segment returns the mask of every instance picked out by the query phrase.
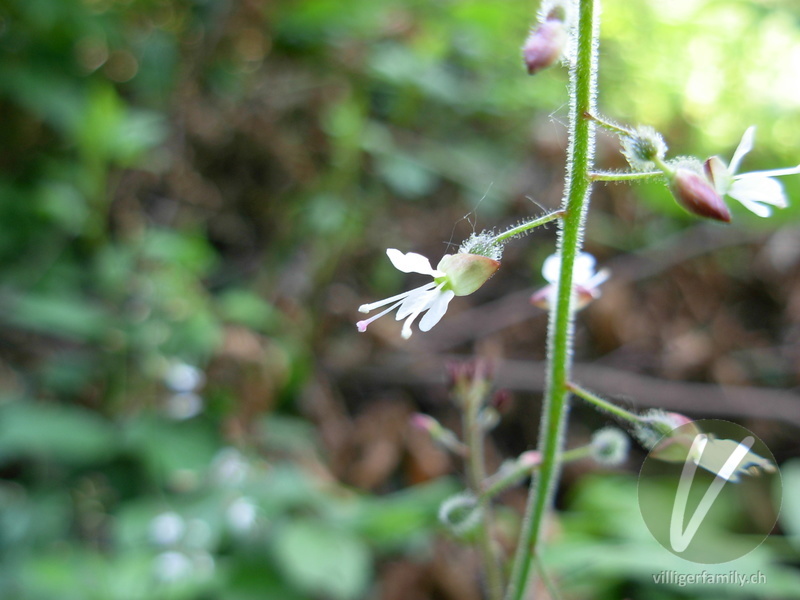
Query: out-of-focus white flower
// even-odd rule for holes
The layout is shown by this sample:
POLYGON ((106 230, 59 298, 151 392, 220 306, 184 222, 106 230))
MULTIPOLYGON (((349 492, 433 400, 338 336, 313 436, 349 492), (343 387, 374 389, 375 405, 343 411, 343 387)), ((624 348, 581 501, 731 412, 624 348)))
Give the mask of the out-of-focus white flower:
POLYGON ((241 452, 232 447, 226 447, 219 450, 212 461, 211 468, 211 473, 214 480, 223 485, 234 487, 239 485, 244 482, 250 471, 250 466, 248 462, 241 452))
POLYGON ((204 403, 202 398, 197 394, 193 392, 180 392, 172 395, 166 400, 165 411, 168 417, 175 420, 186 420, 194 417, 202 412, 204 403))
POLYGON ((706 173, 720 195, 728 195, 741 203, 744 207, 760 217, 767 217, 771 215, 773 207, 786 208, 788 203, 781 184, 773 177, 795 174, 800 174, 800 165, 789 168, 737 174, 738 167, 746 154, 752 149, 755 135, 755 126, 751 126, 745 132, 728 166, 717 156, 709 158, 705 164, 706 173))
POLYGON ((184 553, 175 551, 166 551, 155 557, 154 572, 156 579, 165 582, 174 582, 185 578, 190 575, 193 569, 193 564, 189 557, 184 553))
POLYGON ((186 529, 184 520, 181 516, 174 512, 166 512, 157 516, 150 522, 149 529, 150 538, 156 545, 167 546, 177 544, 182 537, 186 529))
POLYGON ((166 386, 176 393, 195 391, 203 385, 205 381, 205 374, 198 368, 183 362, 175 362, 168 367, 164 375, 164 382, 166 386))
POLYGON ((246 532, 251 529, 256 520, 258 510, 255 504, 248 497, 239 497, 230 504, 226 512, 227 520, 232 529, 238 532, 246 532))
POLYGON ((419 326, 420 331, 428 331, 440 321, 453 297, 471 294, 487 281, 500 266, 499 261, 483 256, 464 253, 445 255, 434 270, 427 258, 419 254, 411 252, 405 254, 396 249, 387 249, 386 253, 395 268, 405 273, 417 273, 431 276, 433 281, 415 289, 380 301, 360 306, 358 311, 366 313, 382 306, 391 305, 386 309, 371 318, 357 322, 358 330, 363 333, 372 322, 397 308, 396 320, 405 320, 401 334, 407 340, 412 334, 411 325, 423 313, 419 326))
MULTIPOLYGON (((575 259, 573 274, 573 288, 575 292, 576 309, 580 310, 601 295, 599 287, 608 279, 610 272, 607 268, 595 272, 596 260, 590 253, 580 252, 575 259)), ((556 253, 548 257, 543 263, 542 274, 549 284, 532 295, 530 300, 534 304, 543 308, 550 308, 554 302, 557 292, 557 288, 560 276, 561 260, 560 254, 556 253)))

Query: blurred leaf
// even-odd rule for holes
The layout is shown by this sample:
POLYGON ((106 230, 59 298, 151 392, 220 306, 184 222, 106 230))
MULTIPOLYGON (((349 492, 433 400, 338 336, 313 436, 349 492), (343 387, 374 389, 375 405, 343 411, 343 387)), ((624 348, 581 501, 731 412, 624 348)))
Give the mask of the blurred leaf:
POLYGON ((282 580, 280 576, 262 562, 252 563, 243 559, 237 562, 230 571, 225 586, 225 600, 264 600, 273 598, 283 600, 307 600, 308 596, 298 591, 282 580))
POLYGON ((102 598, 106 600, 144 600, 152 597, 152 556, 148 554, 130 553, 115 557, 104 556, 86 551, 66 550, 59 553, 49 553, 33 557, 22 566, 20 576, 29 595, 25 595, 25 600, 46 600, 52 598, 72 600, 85 600, 89 598, 102 598))
POLYGON ((272 541, 272 548, 276 562, 283 573, 297 588, 328 596, 337 600, 354 600, 364 595, 371 576, 371 561, 368 549, 360 540, 349 533, 318 521, 299 520, 285 523, 278 528, 272 541))
POLYGON ((18 400, 0 404, 0 460, 18 457, 56 459, 61 462, 69 463, 102 462, 117 450, 117 435, 113 427, 96 414, 74 406, 63 406, 50 403, 18 400))
POLYGON ((0 302, 6 320, 16 326, 32 330, 42 334, 59 336, 80 341, 101 339, 111 325, 108 316, 99 308, 82 299, 59 296, 43 296, 26 295, 3 298, 0 302))
POLYGON ((157 261, 167 265, 179 267, 189 273, 200 275, 204 274, 214 264, 215 255, 207 240, 202 236, 188 232, 152 228, 147 231, 145 237, 142 241, 142 254, 147 259, 157 261))
POLYGON ((363 496, 352 512, 352 526, 372 543, 386 550, 394 550, 412 545, 424 541, 437 529, 438 523, 437 514, 442 501, 460 490, 457 482, 445 478, 426 484, 420 485, 383 497, 363 496))
POLYGON ((243 325, 262 332, 268 331, 276 327, 279 322, 279 314, 274 307, 255 293, 248 290, 238 289, 232 289, 221 294, 217 300, 222 318, 230 322, 243 325))
POLYGON ((130 164, 144 152, 158 144, 164 136, 162 119, 158 114, 142 110, 130 110, 111 86, 95 86, 90 89, 84 114, 75 123, 76 130, 75 135, 87 156, 110 161, 126 166, 130 164))
POLYGON ((163 483, 173 480, 172 478, 184 474, 192 478, 191 483, 195 486, 210 463, 217 448, 217 440, 207 425, 200 421, 178 422, 168 421, 152 416, 142 415, 125 426, 125 436, 126 446, 144 459, 145 463, 156 480, 163 483))
POLYGON ((780 509, 780 522, 788 537, 795 547, 800 551, 800 503, 795 501, 800 495, 800 459, 795 458, 783 463, 780 468, 782 488, 776 483, 776 490, 782 490, 782 497, 776 499, 776 504, 780 509))
POLYGON ((394 192, 406 198, 416 198, 430 193, 437 182, 436 176, 420 163, 397 154, 388 154, 376 159, 379 172, 394 192))

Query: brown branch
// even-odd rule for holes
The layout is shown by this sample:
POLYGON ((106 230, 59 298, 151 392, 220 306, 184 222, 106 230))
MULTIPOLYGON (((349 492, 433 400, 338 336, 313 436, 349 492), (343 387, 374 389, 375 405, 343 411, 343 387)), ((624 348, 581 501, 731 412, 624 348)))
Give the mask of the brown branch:
MULTIPOLYGON (((597 365, 579 363, 574 368, 575 379, 596 393, 626 399, 626 403, 642 408, 658 408, 687 414, 694 417, 748 417, 778 420, 800 427, 800 395, 793 392, 775 389, 660 380, 656 378, 597 365)), ((414 359, 407 355, 395 354, 382 366, 371 366, 357 369, 357 375, 390 384, 435 385, 444 383, 445 362, 456 357, 445 355, 430 355, 414 359)), ((503 360, 496 363, 495 385, 513 390, 539 392, 544 389, 544 364, 518 360, 503 360)))

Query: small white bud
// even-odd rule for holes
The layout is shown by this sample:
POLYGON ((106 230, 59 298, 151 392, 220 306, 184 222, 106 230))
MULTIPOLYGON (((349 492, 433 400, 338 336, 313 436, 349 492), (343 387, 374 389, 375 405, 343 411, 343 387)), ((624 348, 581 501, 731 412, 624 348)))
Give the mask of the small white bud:
POLYGON ((615 466, 621 464, 627 457, 629 449, 630 443, 628 436, 619 429, 612 427, 608 427, 599 430, 594 433, 592 437, 591 444, 592 457, 599 463, 606 466, 615 466))

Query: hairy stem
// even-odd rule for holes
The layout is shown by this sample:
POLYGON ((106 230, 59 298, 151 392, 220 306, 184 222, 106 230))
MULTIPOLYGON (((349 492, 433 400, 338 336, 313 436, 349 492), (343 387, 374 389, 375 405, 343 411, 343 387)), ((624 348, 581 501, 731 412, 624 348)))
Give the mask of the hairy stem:
POLYGON ((547 384, 539 437, 539 450, 542 454, 542 464, 532 481, 521 535, 506 596, 507 600, 521 600, 526 597, 526 589, 532 565, 538 558, 545 516, 550 507, 561 469, 563 440, 567 414, 568 384, 572 366, 574 321, 573 272, 575 259, 581 248, 591 181, 589 176, 593 161, 595 132, 594 121, 585 116, 595 114, 596 55, 599 3, 594 0, 580 0, 575 60, 570 69, 570 127, 568 164, 564 202, 565 216, 560 220, 559 251, 561 258, 561 267, 556 299, 551 310, 549 322, 547 384))
POLYGON ((508 230, 492 238, 492 242, 502 242, 519 235, 523 234, 532 229, 546 224, 560 218, 565 214, 563 210, 559 210, 516 226, 508 229, 508 230))
POLYGON ((613 182, 632 181, 646 179, 651 179, 657 177, 663 177, 664 173, 660 171, 632 172, 600 172, 591 172, 589 176, 592 181, 613 182))
POLYGON ((604 399, 574 383, 569 383, 567 389, 572 393, 593 404, 600 409, 608 412, 618 417, 633 423, 637 424, 642 422, 642 417, 604 399))

